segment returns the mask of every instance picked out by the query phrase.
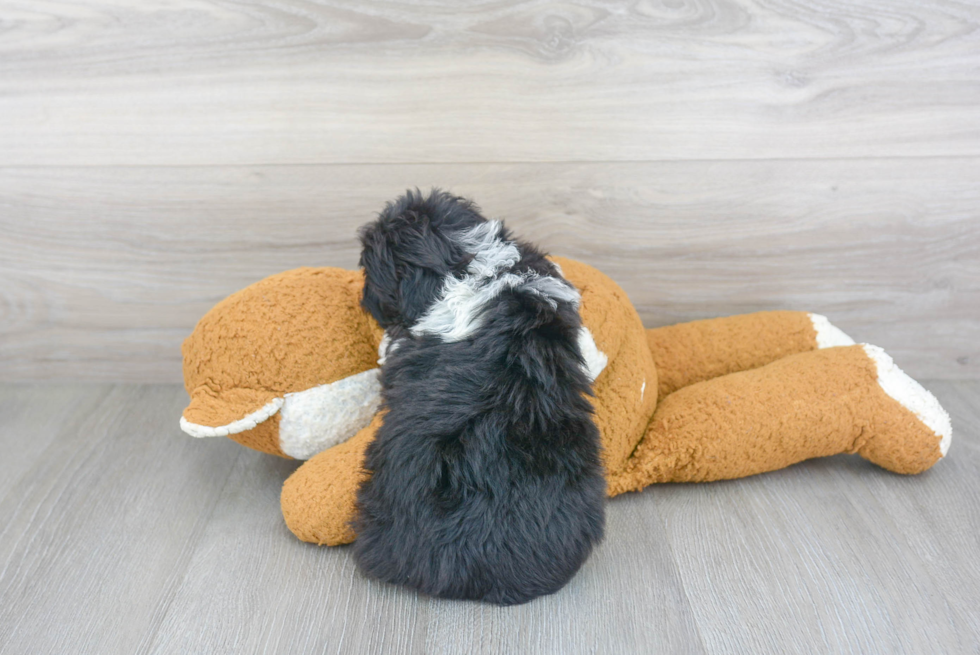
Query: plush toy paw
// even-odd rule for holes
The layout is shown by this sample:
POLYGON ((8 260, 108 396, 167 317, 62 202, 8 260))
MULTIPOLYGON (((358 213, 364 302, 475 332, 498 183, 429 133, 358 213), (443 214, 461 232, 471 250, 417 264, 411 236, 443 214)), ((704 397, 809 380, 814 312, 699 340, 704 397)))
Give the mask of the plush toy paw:
POLYGON ((857 449, 861 456, 890 471, 906 474, 916 474, 928 469, 947 454, 952 438, 951 418, 933 395, 898 367, 882 348, 863 343, 861 347, 874 365, 877 387, 880 391, 872 416, 874 424, 867 437, 862 439, 857 449))
POLYGON ((370 424, 349 440, 314 456, 297 469, 285 482, 281 494, 281 508, 286 525, 300 540, 323 545, 338 545, 352 542, 356 537, 350 524, 355 514, 356 491, 367 475, 362 466, 366 449, 381 423, 381 415, 377 415, 370 424))

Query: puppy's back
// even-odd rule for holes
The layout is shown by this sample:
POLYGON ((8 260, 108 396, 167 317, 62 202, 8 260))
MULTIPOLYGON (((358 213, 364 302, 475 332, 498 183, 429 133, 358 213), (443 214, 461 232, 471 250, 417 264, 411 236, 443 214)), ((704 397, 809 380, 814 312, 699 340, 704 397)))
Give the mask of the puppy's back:
POLYGON ((415 588, 429 595, 515 604, 557 591, 574 575, 603 534, 605 487, 599 452, 599 434, 591 418, 589 377, 583 369, 578 343, 581 326, 576 303, 561 296, 559 279, 527 275, 523 282, 506 287, 482 307, 479 327, 464 339, 448 342, 432 333, 401 339, 381 371, 386 412, 384 422, 366 455, 365 468, 372 474, 359 490, 354 555, 362 570, 373 577, 415 588))

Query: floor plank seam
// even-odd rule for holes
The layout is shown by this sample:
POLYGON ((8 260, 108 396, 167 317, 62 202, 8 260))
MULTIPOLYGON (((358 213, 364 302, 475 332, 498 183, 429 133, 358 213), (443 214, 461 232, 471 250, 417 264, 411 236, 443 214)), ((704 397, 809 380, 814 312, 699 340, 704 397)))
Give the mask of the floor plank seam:
POLYGON ((201 517, 192 534, 193 538, 186 543, 184 549, 187 553, 187 557, 183 559, 179 572, 175 570, 173 575, 167 582, 163 596, 169 596, 160 608, 153 611, 157 618, 141 640, 136 649, 137 653, 149 653, 153 652, 158 636, 185 579, 188 570, 200 545, 212 517, 224 494, 226 488, 242 455, 242 449, 236 449, 234 458, 221 485, 221 489, 215 495, 206 515, 201 517), (193 546, 188 545, 193 540, 193 546))
MULTIPOLYGON (((702 628, 699 621, 693 604, 688 593, 684 580, 681 574, 681 564, 676 556, 674 545, 670 538, 670 532, 666 521, 658 503, 655 498, 654 507, 657 507, 657 519, 660 523, 664 534, 666 538, 666 545, 669 552, 670 560, 673 565, 674 573, 688 608, 690 618, 701 648, 701 652, 706 654, 710 653, 705 642, 702 632, 702 628)), ((656 489, 649 488, 640 492, 633 493, 656 493, 656 489)))

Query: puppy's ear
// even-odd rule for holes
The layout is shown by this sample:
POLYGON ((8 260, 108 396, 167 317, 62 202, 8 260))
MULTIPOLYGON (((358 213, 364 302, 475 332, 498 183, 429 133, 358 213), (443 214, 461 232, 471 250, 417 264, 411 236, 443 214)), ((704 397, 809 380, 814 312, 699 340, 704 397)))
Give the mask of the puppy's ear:
POLYGON ((463 248, 458 237, 460 230, 434 229, 428 216, 420 215, 414 218, 414 223, 399 234, 399 254, 406 265, 427 270, 441 277, 447 274, 462 272, 474 257, 463 248))
POLYGON ((359 237, 362 243, 362 251, 359 264, 365 270, 365 282, 361 304, 378 322, 385 329, 400 322, 401 310, 400 287, 396 262, 385 235, 377 223, 371 223, 361 228, 359 237))
POLYGON ((431 268, 411 267, 400 281, 399 291, 401 314, 406 326, 411 326, 417 323, 439 297, 446 282, 446 275, 431 268))

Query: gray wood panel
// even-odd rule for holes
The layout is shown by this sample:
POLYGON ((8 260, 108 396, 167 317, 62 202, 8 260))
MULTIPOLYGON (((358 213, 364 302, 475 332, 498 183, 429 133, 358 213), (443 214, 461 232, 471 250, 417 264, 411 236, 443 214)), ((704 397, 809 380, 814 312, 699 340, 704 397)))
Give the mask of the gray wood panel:
POLYGON ((609 537, 563 592, 519 608, 502 608, 473 603, 437 601, 400 588, 365 579, 355 568, 347 548, 323 548, 299 542, 285 529, 279 510, 279 484, 293 465, 256 454, 242 455, 229 482, 154 643, 152 653, 199 652, 242 652, 457 653, 464 655, 481 652, 520 653, 589 652, 704 652, 670 549, 649 549, 642 545, 665 543, 664 527, 653 505, 629 502, 609 516, 609 537), (217 631, 197 629, 202 625, 228 625, 217 631))
POLYGON ((205 312, 222 297, 269 274, 299 266, 357 266, 355 230, 405 187, 440 185, 477 199, 489 215, 506 219, 517 232, 552 251, 596 265, 624 286, 648 326, 776 308, 804 309, 824 313, 859 340, 882 345, 915 377, 980 378, 980 158, 897 159, 378 166, 51 168, 0 168, 0 380, 60 379, 179 382, 179 344, 205 312))
POLYGON ((54 434, 43 449, 4 467, 3 475, 21 480, 0 497, 0 653, 47 652, 99 653, 245 652, 592 653, 597 652, 752 653, 973 653, 980 636, 980 452, 980 381, 927 382, 951 413, 956 434, 948 458, 927 473, 909 478, 886 473, 853 456, 838 456, 747 479, 719 483, 658 486, 610 501, 606 540, 569 585, 559 593, 512 609, 434 600, 364 579, 354 568, 348 548, 321 548, 296 541, 283 525, 278 504, 279 485, 297 463, 247 451, 226 440, 193 440, 179 434, 175 421, 185 396, 177 386, 0 385, 0 408, 21 407, 14 419, 0 421, 0 449, 15 450, 27 434, 54 434))
POLYGON ((107 391, 103 386, 82 387, 70 385, 46 385, 42 387, 27 385, 5 388, 0 395, 0 443, 5 446, 0 462, 0 497, 31 482, 20 477, 58 436, 64 438, 64 432, 74 433, 72 425, 79 417, 89 415, 103 402, 107 391))
POLYGON ((31 458, 19 458, 18 469, 3 471, 18 481, 0 500, 0 653, 134 653, 146 637, 156 633, 229 473, 242 450, 232 443, 214 443, 206 449, 180 436, 176 422, 185 397, 176 387, 118 387, 77 385, 72 388, 39 386, 25 391, 7 386, 0 387, 1 404, 18 397, 23 417, 33 417, 33 421, 0 419, 0 446, 7 452, 17 450, 24 439, 54 431, 55 437, 31 458))
POLYGON ((475 162, 894 156, 980 155, 980 88, 976 54, 980 49, 980 8, 975 3, 911 0, 817 3, 735 0, 656 2, 601 1, 436 3, 326 0, 131 2, 100 0, 37 3, 32 0, 6 0, 0 8, 5 27, 0 53, 0 152, 6 165, 128 165, 475 162))

